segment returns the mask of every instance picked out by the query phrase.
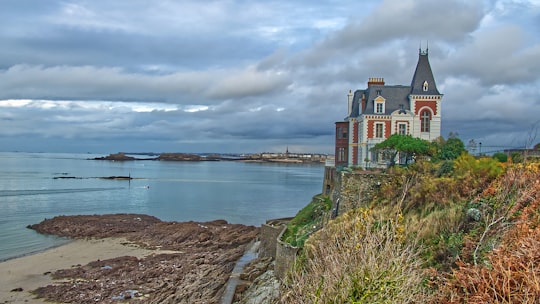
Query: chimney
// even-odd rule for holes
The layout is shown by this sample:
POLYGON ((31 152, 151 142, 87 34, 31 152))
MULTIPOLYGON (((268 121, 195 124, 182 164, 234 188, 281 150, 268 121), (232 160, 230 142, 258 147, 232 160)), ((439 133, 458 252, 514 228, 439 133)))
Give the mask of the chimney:
POLYGON ((352 90, 349 90, 349 92, 347 96, 348 98, 348 115, 349 117, 352 113, 353 99, 353 95, 352 90))
POLYGON ((372 86, 373 85, 385 85, 384 78, 372 77, 368 79, 368 87, 372 86))
POLYGON ((365 93, 362 94, 361 107, 362 112, 363 114, 366 106, 366 98, 365 93))

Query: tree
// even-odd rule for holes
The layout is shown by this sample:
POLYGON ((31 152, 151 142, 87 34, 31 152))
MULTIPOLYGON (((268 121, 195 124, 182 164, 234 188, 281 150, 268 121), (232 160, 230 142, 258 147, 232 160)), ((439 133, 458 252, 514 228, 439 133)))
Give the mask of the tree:
POLYGON ((466 152, 464 144, 458 137, 452 136, 445 141, 444 139, 434 144, 437 146, 435 148, 437 151, 434 156, 434 160, 452 160, 458 158, 462 153, 466 152))
POLYGON ((392 134, 389 138, 384 141, 375 145, 372 149, 374 151, 378 151, 389 154, 390 166, 395 165, 395 159, 399 152, 400 158, 404 159, 407 165, 413 158, 418 157, 430 155, 429 143, 427 141, 407 135, 392 134))

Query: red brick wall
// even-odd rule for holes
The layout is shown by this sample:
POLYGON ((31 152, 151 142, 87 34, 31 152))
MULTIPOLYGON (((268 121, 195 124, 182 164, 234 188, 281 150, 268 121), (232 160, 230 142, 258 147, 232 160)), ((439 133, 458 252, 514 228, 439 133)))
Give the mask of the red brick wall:
POLYGON ((391 121, 384 121, 385 127, 385 135, 384 133, 385 138, 386 138, 390 137, 391 133, 391 121))
POLYGON ((348 129, 349 123, 347 122, 336 122, 335 139, 335 165, 338 166, 348 165, 348 143, 350 134, 347 134, 347 138, 340 138, 339 134, 338 133, 340 128, 344 128, 347 132, 348 133, 348 129), (339 148, 344 148, 345 150, 345 160, 339 160, 338 155, 339 148))
MULTIPOLYGON (((358 148, 357 146, 353 146, 352 151, 352 165, 358 165, 357 161, 358 157, 358 148)), ((353 143, 358 143, 358 123, 354 123, 353 126, 353 134, 351 134, 353 141, 353 143)))
POLYGON ((387 120, 368 120, 367 127, 367 137, 370 138, 375 138, 375 123, 384 123, 384 128, 385 128, 384 132, 384 137, 387 138, 391 135, 391 121, 387 120))
POLYGON ((416 101, 416 113, 414 114, 418 115, 420 114, 419 112, 421 108, 426 107, 426 106, 430 108, 434 114, 435 115, 437 115, 436 109, 437 111, 436 102, 437 101, 416 101))

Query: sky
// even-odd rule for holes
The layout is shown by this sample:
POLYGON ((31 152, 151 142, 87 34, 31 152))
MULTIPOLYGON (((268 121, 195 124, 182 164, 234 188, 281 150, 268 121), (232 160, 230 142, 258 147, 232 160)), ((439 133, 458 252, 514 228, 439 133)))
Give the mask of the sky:
POLYGON ((127 152, 245 153, 270 152, 333 153, 335 124, 347 116, 347 91, 366 88, 368 77, 383 77, 388 85, 410 85, 418 57, 419 48, 429 47, 429 58, 438 89, 442 94, 442 137, 457 133, 466 145, 471 140, 482 144, 484 151, 515 147, 530 147, 540 140, 540 0, 463 0, 303 1, 277 0, 259 1, 237 0, 210 1, 136 0, 1 0, 0 8, 0 151, 111 153, 122 151, 127 152))

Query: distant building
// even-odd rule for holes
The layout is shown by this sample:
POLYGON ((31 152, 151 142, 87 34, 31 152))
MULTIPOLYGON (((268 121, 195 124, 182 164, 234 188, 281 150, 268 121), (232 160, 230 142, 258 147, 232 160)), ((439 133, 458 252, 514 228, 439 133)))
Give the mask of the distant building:
POLYGON ((419 59, 410 86, 400 85, 386 85, 383 78, 369 78, 366 89, 348 92, 348 113, 344 121, 336 122, 335 153, 335 166, 357 166, 380 167, 385 166, 388 161, 381 154, 369 151, 374 145, 383 141, 391 135, 396 133, 421 138, 427 140, 433 140, 441 136, 441 102, 443 95, 438 91, 428 58, 428 48, 424 51, 419 50, 419 59))

